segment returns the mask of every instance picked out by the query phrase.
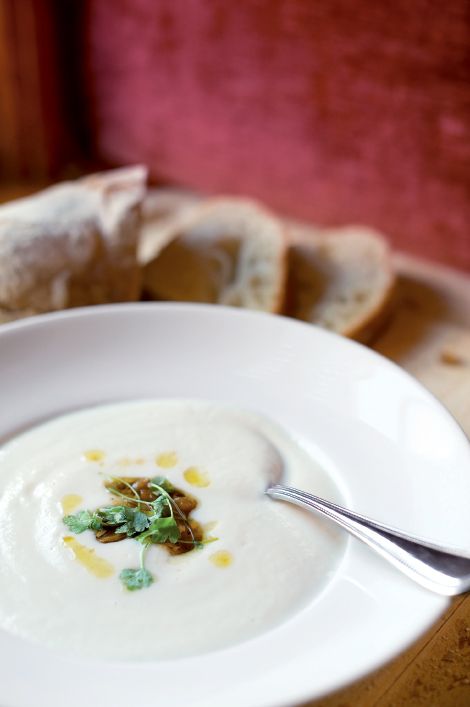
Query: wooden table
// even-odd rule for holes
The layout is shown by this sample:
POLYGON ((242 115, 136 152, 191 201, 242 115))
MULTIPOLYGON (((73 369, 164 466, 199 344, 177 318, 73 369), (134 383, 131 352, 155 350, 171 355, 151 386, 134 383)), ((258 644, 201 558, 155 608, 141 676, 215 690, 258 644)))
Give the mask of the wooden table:
MULTIPOLYGON (((456 418, 470 437, 470 278, 453 270, 398 254, 394 258, 399 277, 396 311, 392 320, 373 345, 375 349, 405 368, 434 393, 456 418)), ((309 707, 470 707, 470 594, 453 599, 444 615, 431 630, 409 649, 392 662, 368 677, 329 697, 308 703, 309 707)), ((31 186, 18 189, 0 190, 0 202, 32 191, 31 186)), ((304 235, 309 228, 302 225, 301 230, 304 235)))

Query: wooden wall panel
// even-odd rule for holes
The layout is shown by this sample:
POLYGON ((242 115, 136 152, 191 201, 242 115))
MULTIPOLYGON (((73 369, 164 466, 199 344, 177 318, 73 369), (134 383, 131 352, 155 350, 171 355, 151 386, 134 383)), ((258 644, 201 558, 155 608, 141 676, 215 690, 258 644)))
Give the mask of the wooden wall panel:
POLYGON ((54 9, 53 0, 0 0, 0 181, 4 183, 27 181, 41 182, 54 176, 61 168, 67 156, 67 127, 63 119, 54 9))

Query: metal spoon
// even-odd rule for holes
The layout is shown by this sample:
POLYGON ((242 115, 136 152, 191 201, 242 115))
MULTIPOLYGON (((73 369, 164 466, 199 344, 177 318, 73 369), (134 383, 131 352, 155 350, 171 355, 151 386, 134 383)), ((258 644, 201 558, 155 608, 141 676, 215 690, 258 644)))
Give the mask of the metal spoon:
POLYGON ((470 589, 470 554, 466 556, 453 549, 434 544, 372 520, 338 505, 297 489, 276 484, 269 487, 265 492, 272 498, 287 501, 306 509, 315 511, 336 523, 361 540, 400 570, 423 587, 443 595, 451 596, 463 593, 470 589))

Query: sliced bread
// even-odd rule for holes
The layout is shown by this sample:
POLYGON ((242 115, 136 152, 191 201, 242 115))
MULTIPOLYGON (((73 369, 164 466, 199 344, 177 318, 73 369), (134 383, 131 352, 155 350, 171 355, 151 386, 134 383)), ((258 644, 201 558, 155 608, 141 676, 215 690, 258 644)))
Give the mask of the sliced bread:
POLYGON ((315 324, 363 342, 368 342, 377 332, 389 313, 395 281, 388 242, 379 234, 364 227, 351 226, 337 229, 324 229, 308 235, 302 242, 292 246, 289 251, 289 259, 286 313, 290 316, 315 324))
POLYGON ((140 293, 140 271, 136 254, 140 219, 140 205, 145 193, 146 171, 143 167, 132 167, 93 175, 76 181, 59 184, 32 196, 16 200, 0 206, 0 315, 6 319, 75 306, 137 299, 140 293))
POLYGON ((272 312, 282 309, 286 271, 286 244, 284 228, 280 220, 263 207, 251 200, 221 197, 203 202, 190 212, 186 211, 170 225, 161 237, 161 250, 144 266, 144 290, 152 299, 216 303, 272 312))
POLYGON ((155 257, 172 238, 176 228, 190 220, 192 211, 202 203, 202 198, 194 193, 181 189, 161 187, 157 188, 149 188, 145 197, 142 207, 142 224, 139 241, 138 252, 139 262, 144 265, 155 257))

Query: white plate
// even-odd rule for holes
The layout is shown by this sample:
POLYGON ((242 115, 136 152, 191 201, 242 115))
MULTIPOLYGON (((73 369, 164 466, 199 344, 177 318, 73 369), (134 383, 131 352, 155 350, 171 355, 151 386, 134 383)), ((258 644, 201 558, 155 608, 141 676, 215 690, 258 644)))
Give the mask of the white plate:
MULTIPOLYGON (((382 357, 361 346, 316 328, 279 317, 217 307, 195 305, 135 304, 76 310, 14 323, 0 328, 0 436, 3 440, 40 421, 77 408, 111 400, 162 397, 189 397, 219 400, 258 410, 274 419, 305 441, 333 474, 352 508, 417 534, 463 548, 470 546, 470 449, 464 434, 443 407, 411 377, 382 357)), ((419 588, 355 540, 351 540, 341 567, 323 592, 311 604, 274 630, 249 641, 216 653, 177 661, 142 663, 116 663, 69 659, 0 631, 0 678, 2 707, 81 707, 89 702, 124 707, 138 699, 139 707, 153 707, 166 702, 174 707, 275 707, 321 696, 359 677, 396 655, 428 628, 446 608, 448 601, 419 588)))

